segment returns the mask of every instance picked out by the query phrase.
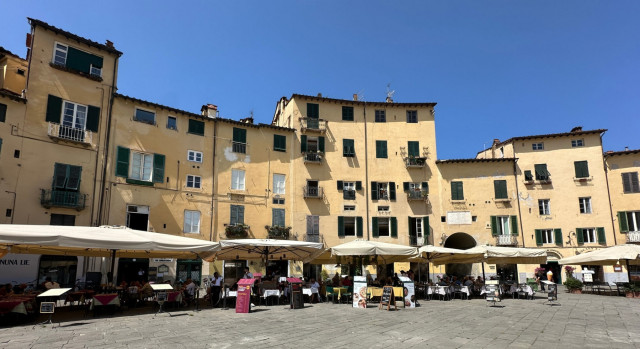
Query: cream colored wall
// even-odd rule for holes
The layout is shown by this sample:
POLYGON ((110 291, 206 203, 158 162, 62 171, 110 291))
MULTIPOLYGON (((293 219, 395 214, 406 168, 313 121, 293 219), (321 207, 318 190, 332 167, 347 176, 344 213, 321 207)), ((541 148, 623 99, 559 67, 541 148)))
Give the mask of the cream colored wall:
POLYGON ((211 228, 213 181, 213 145, 214 123, 210 120, 196 119, 205 122, 205 136, 188 134, 188 120, 193 117, 143 103, 139 103, 122 97, 117 97, 114 102, 113 113, 113 127, 109 153, 109 165, 107 170, 108 194, 108 211, 106 215, 108 224, 126 225, 127 205, 136 205, 149 206, 149 230, 159 232, 210 240, 212 232, 211 228), (114 176, 118 145, 134 151, 165 155, 164 182, 146 186, 126 183, 126 178, 114 176), (200 211, 200 234, 189 233, 184 234, 184 210, 193 210, 200 211), (156 126, 139 122, 133 120, 136 108, 156 112, 156 126), (186 178, 188 174, 201 176, 201 189, 186 188, 186 178), (203 152, 203 163, 191 162, 187 160, 188 150, 203 152), (166 125, 168 116, 177 117, 177 130, 168 129, 166 125))
POLYGON ((622 178, 622 173, 635 172, 640 173, 640 153, 627 153, 622 155, 606 156, 606 161, 608 181, 611 201, 611 207, 613 212, 615 223, 615 228, 618 244, 625 243, 627 238, 625 234, 621 233, 618 220, 617 213, 621 211, 640 211, 640 193, 624 193, 622 178))
MULTIPOLYGON (((7 107, 5 122, 0 122, 0 139, 2 139, 2 146, 0 150, 0 223, 5 224, 19 222, 13 218, 16 214, 14 211, 10 217, 5 216, 7 209, 14 210, 14 193, 16 193, 16 186, 19 176, 24 173, 23 163, 24 158, 14 158, 14 150, 21 150, 21 139, 11 134, 14 126, 19 124, 23 119, 26 108, 26 104, 0 94, 0 103, 5 104, 7 107)), ((35 198, 30 199, 35 200, 35 198)))
POLYGON ((3 59, 0 60, 0 89, 5 89, 10 91, 19 95, 21 94, 26 85, 26 77, 28 69, 27 61, 6 55, 3 59), (24 75, 19 75, 17 72, 18 68, 24 71, 24 75))

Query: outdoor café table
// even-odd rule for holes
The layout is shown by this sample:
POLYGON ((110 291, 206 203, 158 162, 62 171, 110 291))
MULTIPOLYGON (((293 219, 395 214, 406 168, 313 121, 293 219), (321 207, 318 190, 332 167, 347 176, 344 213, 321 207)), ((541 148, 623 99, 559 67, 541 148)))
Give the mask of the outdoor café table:
POLYGON ((180 303, 182 302, 182 298, 183 296, 181 291, 169 291, 171 292, 167 292, 167 302, 176 302, 180 303))
POLYGON ((450 286, 445 286, 436 285, 432 286, 428 286, 427 293, 428 296, 433 296, 431 295, 435 294, 443 296, 443 300, 444 299, 449 296, 451 291, 450 286))
POLYGON ((311 289, 312 288, 303 288, 303 295, 307 295, 307 296, 311 297, 312 294, 311 289))
POLYGON ((78 304, 84 303, 87 299, 91 299, 95 291, 91 290, 80 290, 82 291, 72 292, 68 293, 65 300, 65 304, 69 303, 74 304, 72 303, 78 302, 78 304))
MULTIPOLYGON (((481 287, 480 295, 483 295, 487 293, 488 291, 487 286, 485 285, 481 287)), ((501 299, 502 297, 502 290, 499 286, 497 289, 498 289, 501 299)))
POLYGON ((470 286, 461 286, 460 292, 461 290, 461 292, 466 294, 468 299, 470 296, 471 298, 471 291, 469 287, 470 286))
POLYGON ((120 305, 120 300, 117 293, 113 294, 97 294, 93 296, 93 299, 90 308, 92 311, 95 307, 102 306, 114 305, 117 307, 121 306, 120 305))
POLYGON ((262 294, 261 298, 264 299, 266 305, 266 300, 271 296, 278 297, 279 300, 280 296, 280 290, 276 289, 264 289, 262 293, 262 294))
MULTIPOLYGON (((383 288, 381 287, 368 287, 367 290, 368 295, 370 300, 374 297, 381 297, 383 293, 383 288)), ((404 299, 404 288, 402 287, 393 287, 394 297, 400 297, 404 299)), ((404 306, 404 301, 403 303, 403 308, 404 306)))
POLYGON ((519 293, 522 292, 526 293, 527 297, 533 297, 534 293, 532 288, 528 285, 517 285, 513 284, 510 288, 510 294, 511 292, 514 296, 519 293))
POLYGON ((28 312, 33 312, 33 297, 26 297, 12 296, 7 298, 0 300, 0 314, 5 314, 10 312, 23 314, 27 316, 28 312))

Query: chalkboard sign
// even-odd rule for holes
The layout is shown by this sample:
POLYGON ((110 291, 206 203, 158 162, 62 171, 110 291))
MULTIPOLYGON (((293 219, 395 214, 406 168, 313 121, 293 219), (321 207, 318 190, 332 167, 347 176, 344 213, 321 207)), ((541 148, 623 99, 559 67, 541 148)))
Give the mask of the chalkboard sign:
POLYGON ((40 308, 40 313, 50 313, 50 314, 54 313, 55 307, 55 303, 53 302, 42 302, 40 308))
POLYGON ((393 287, 391 286, 384 286, 380 302, 379 309, 382 309, 384 305, 385 306, 387 307, 387 310, 390 310, 392 305, 395 307, 395 300, 394 296, 393 287))
POLYGON ((168 294, 165 292, 158 292, 157 295, 157 302, 163 302, 167 301, 168 297, 168 294))

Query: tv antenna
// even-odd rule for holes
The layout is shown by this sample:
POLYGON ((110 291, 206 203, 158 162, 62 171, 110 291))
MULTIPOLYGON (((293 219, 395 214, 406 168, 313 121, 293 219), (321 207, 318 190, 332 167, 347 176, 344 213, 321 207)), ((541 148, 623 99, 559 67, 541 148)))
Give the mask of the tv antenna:
POLYGON ((393 95, 394 95, 396 91, 395 90, 391 90, 390 87, 391 83, 389 83, 387 84, 386 93, 386 102, 391 103, 393 102, 393 95))

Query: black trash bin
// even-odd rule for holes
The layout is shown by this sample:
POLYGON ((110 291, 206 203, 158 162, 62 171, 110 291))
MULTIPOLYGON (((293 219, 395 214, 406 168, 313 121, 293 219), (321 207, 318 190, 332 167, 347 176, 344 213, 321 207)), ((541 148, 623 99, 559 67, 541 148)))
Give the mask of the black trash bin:
POLYGON ((287 278, 290 300, 290 309, 300 309, 304 307, 303 292, 303 287, 302 280, 298 278, 287 278))

